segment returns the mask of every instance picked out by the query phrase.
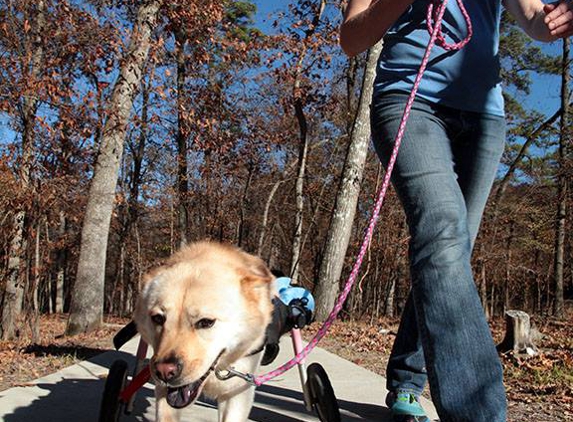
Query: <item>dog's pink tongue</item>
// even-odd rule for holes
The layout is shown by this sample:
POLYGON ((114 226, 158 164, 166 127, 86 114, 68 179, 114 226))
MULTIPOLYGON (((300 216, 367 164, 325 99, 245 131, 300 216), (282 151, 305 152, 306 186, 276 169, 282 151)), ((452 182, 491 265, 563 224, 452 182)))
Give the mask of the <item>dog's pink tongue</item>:
POLYGON ((193 389, 194 385, 188 385, 183 387, 175 388, 168 388, 167 397, 167 401, 170 406, 177 409, 185 407, 189 405, 197 395, 198 389, 193 389))

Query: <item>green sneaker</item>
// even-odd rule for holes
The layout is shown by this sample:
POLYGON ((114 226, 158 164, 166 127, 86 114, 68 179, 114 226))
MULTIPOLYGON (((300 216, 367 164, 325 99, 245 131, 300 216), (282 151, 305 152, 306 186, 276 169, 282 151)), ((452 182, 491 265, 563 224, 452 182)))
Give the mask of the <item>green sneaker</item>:
POLYGON ((418 400, 418 396, 411 390, 399 389, 395 392, 390 392, 386 398, 386 403, 392 412, 393 420, 396 422, 430 422, 418 400))

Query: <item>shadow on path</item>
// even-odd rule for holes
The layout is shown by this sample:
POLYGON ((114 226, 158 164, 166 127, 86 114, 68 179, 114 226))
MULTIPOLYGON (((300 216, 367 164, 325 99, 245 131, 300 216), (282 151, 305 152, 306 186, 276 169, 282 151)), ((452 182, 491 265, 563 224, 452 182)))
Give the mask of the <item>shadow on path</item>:
MULTIPOLYGON (((3 421, 8 422, 89 422, 98 420, 100 404, 106 379, 88 378, 89 374, 95 375, 88 366, 82 369, 87 372, 85 379, 80 376, 68 377, 64 374, 53 382, 41 382, 33 386, 19 388, 12 412, 3 415, 3 421)), ((253 408, 249 420, 259 422, 297 422, 309 420, 309 414, 304 405, 302 389, 294 389, 266 384, 258 388, 253 408)), ((362 422, 366 421, 391 422, 390 411, 385 407, 367 403, 360 403, 338 399, 343 422, 362 422)), ((121 416, 121 421, 146 421, 146 417, 154 414, 153 388, 146 386, 138 391, 132 416, 121 416)), ((193 420, 193 407, 203 408, 201 413, 205 415, 205 408, 213 408, 212 415, 213 422, 217 420, 215 407, 216 403, 206 400, 201 400, 192 407, 184 410, 183 421, 193 420)), ((112 360, 97 356, 91 362, 109 370, 112 360)), ((132 355, 120 352, 114 355, 115 359, 124 359, 132 365, 135 359, 132 355)), ((318 416, 314 412, 312 419, 318 421, 318 416)), ((98 369, 97 374, 102 372, 98 369)))
POLYGON ((26 347, 22 352, 26 354, 32 354, 36 356, 61 356, 70 355, 82 360, 86 360, 103 353, 107 352, 109 350, 70 345, 71 346, 59 345, 42 345, 34 344, 26 347))
MULTIPOLYGON (((91 369, 83 362, 79 364, 86 373, 87 378, 75 377, 65 377, 53 382, 48 381, 35 384, 28 387, 19 387, 13 412, 4 414, 0 419, 5 422, 44 422, 48 421, 61 422, 98 421, 100 403, 105 383, 105 378, 95 379, 87 377, 94 374, 91 369), (20 400, 22 405, 18 406, 20 400)), ((145 388, 138 392, 138 398, 136 405, 139 413, 143 414, 150 405, 149 398, 153 397, 153 391, 145 388)), ((61 354, 67 353, 66 348, 57 347, 53 348, 38 349, 38 353, 61 354)), ((100 358, 101 354, 91 361, 102 367, 109 369, 112 361, 100 358)), ((113 357, 133 363, 133 356, 119 351, 113 357)), ((90 353, 95 350, 86 348, 78 353, 90 353)), ((0 392, 0 400, 4 396, 0 392)))
MULTIPOLYGON (((280 416, 280 419, 267 419, 257 413, 257 403, 270 406, 276 407, 280 409, 288 409, 294 412, 306 413, 302 391, 297 391, 267 384, 260 387, 257 391, 256 401, 255 406, 251 414, 250 419, 259 422, 265 422, 268 420, 279 421, 293 421, 297 419, 289 419, 285 416, 280 416)), ((391 422, 392 418, 389 409, 383 406, 366 403, 359 403, 337 399, 338 405, 344 422, 355 422, 367 420, 371 420, 379 422, 391 422)))

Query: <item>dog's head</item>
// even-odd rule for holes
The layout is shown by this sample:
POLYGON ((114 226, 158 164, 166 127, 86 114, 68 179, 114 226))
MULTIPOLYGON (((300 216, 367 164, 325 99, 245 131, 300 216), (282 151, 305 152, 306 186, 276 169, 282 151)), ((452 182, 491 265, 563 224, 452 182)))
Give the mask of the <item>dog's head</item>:
POLYGON ((168 387, 168 402, 174 407, 183 407, 194 401, 198 395, 205 381, 215 366, 224 368, 262 344, 272 314, 273 277, 263 261, 234 247, 208 242, 199 242, 186 247, 172 257, 167 264, 152 271, 144 277, 135 311, 134 320, 143 339, 154 348, 154 354, 150 364, 154 380, 168 387))

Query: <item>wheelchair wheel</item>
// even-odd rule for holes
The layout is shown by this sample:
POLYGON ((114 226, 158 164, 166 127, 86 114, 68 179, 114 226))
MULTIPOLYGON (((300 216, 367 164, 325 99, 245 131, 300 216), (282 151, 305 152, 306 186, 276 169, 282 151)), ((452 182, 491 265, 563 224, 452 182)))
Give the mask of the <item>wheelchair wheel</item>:
POLYGON ((119 422, 121 411, 124 406, 119 400, 119 396, 121 392, 125 387, 127 379, 128 364, 123 360, 116 360, 110 368, 108 376, 106 380, 100 407, 99 422, 119 422))
POLYGON ((309 389, 312 405, 316 412, 321 422, 341 422, 340 414, 336 398, 331 384, 324 368, 319 363, 312 363, 307 369, 307 388, 309 389))

